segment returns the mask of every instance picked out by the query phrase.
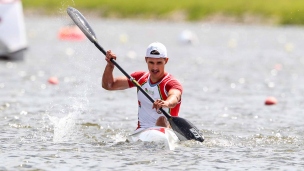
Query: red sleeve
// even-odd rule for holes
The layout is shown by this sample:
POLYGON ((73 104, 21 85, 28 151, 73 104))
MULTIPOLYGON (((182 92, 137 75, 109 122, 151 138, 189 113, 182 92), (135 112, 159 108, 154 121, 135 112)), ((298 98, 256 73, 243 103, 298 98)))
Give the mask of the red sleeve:
MULTIPOLYGON (((144 71, 136 71, 138 72, 134 72, 129 76, 133 77, 137 82, 145 73, 144 71)), ((134 87, 134 85, 129 79, 128 82, 130 88, 134 87)))
POLYGON ((175 89, 180 90, 181 94, 183 91, 183 87, 182 86, 177 80, 173 79, 174 80, 171 80, 167 83, 165 88, 168 93, 170 89, 175 89))

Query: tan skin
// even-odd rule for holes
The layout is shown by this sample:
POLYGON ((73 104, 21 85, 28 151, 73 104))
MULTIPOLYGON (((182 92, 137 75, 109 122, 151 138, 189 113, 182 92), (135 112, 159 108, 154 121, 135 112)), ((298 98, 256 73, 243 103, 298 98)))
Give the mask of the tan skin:
MULTIPOLYGON (((102 79, 102 87, 107 90, 123 90, 129 88, 128 80, 126 76, 115 77, 115 79, 113 75, 114 65, 110 60, 112 57, 115 61, 117 58, 116 56, 110 49, 106 54, 105 60, 107 61, 107 64, 104 71, 102 79)), ((168 58, 152 58, 146 57, 145 59, 147 64, 150 75, 150 77, 151 81, 155 83, 161 80, 166 73, 165 70, 165 66, 168 62, 168 58)), ((175 89, 171 89, 168 93, 168 98, 165 100, 157 99, 153 104, 152 108, 157 110, 158 111, 160 107, 165 108, 172 108, 176 106, 180 100, 181 98, 181 94, 180 90, 175 89)), ((156 122, 156 126, 170 127, 168 122, 164 116, 158 118, 156 122)))

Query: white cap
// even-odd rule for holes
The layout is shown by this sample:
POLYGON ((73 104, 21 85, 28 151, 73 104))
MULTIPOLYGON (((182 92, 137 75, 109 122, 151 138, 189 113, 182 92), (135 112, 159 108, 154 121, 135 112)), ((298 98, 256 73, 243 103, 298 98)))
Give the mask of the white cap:
POLYGON ((151 43, 148 47, 146 51, 146 57, 155 58, 167 58, 167 50, 165 46, 161 43, 157 42, 152 42, 154 43, 151 43))

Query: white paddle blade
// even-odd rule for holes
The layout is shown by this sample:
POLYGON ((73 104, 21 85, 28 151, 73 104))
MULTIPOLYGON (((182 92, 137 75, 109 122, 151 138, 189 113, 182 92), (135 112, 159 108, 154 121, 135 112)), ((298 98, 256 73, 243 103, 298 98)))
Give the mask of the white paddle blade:
POLYGON ((67 12, 70 17, 74 22, 86 36, 92 43, 96 43, 97 41, 97 39, 93 30, 88 23, 84 16, 76 9, 72 7, 68 7, 67 10, 67 12))

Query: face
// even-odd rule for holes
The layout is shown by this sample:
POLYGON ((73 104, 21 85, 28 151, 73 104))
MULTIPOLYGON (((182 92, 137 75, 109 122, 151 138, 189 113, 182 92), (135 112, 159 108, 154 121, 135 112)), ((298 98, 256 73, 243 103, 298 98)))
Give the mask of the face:
POLYGON ((149 70, 152 81, 157 81, 161 78, 162 78, 165 72, 165 65, 168 61, 168 58, 152 58, 146 57, 146 62, 148 66, 148 70, 149 70))

